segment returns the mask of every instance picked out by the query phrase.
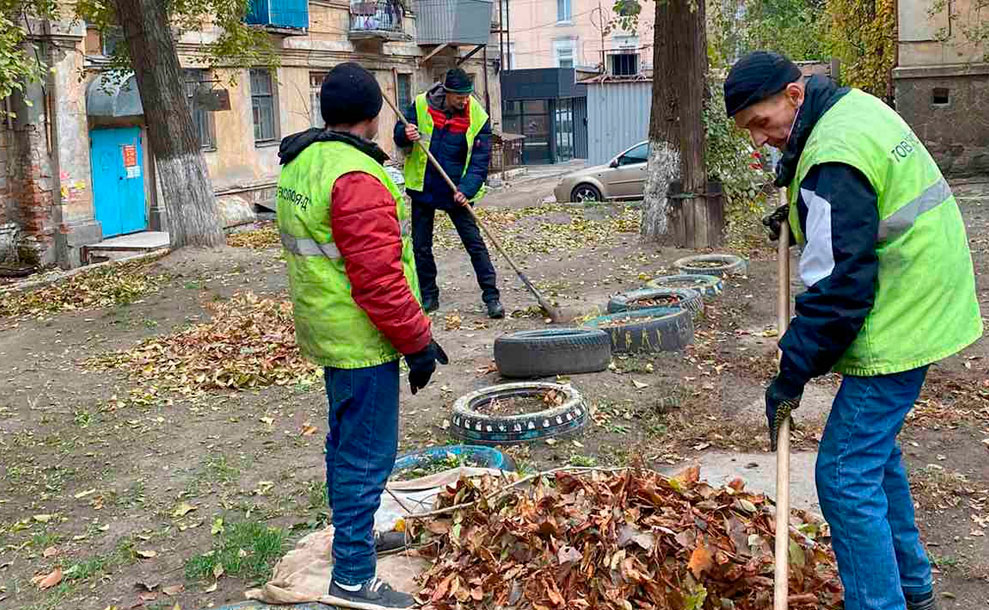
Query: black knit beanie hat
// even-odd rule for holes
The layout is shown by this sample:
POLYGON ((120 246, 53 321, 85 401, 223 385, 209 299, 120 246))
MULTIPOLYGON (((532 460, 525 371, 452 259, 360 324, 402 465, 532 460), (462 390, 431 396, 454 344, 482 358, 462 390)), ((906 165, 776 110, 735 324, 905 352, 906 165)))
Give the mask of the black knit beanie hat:
POLYGON ((724 84, 725 103, 727 115, 731 117, 748 107, 770 97, 783 90, 788 84, 799 80, 802 76, 800 69, 790 60, 778 53, 763 51, 754 51, 739 59, 732 67, 724 84))
POLYGON ((383 102, 380 86, 373 75, 359 64, 352 62, 346 62, 336 66, 327 74, 321 86, 320 95, 321 114, 327 125, 351 125, 377 116, 381 109, 383 102))
POLYGON ((448 92, 458 94, 468 94, 473 92, 473 85, 468 75, 463 69, 457 68, 452 68, 446 74, 444 84, 444 89, 448 92))

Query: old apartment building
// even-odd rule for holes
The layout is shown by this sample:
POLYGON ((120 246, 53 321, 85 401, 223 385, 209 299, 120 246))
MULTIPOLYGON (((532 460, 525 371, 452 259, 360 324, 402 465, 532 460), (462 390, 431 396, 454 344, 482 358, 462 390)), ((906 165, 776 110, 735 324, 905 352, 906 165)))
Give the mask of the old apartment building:
POLYGON ((898 60, 894 75, 896 107, 931 151, 944 171, 952 176, 989 175, 989 47, 975 43, 970 36, 984 29, 988 18, 979 0, 952 0, 946 3, 937 3, 933 0, 898 0, 898 60))
MULTIPOLYGON (((357 61, 375 73, 384 93, 404 105, 452 66, 461 65, 475 80, 475 96, 490 109, 494 129, 500 129, 501 105, 497 44, 489 48, 498 15, 488 0, 253 0, 247 21, 268 31, 281 59, 277 69, 207 70, 196 56, 197 42, 210 38, 211 32, 187 32, 177 41, 190 107, 220 206, 226 217, 271 201, 278 172, 277 148, 281 137, 320 124, 318 90, 324 74, 340 62, 357 61), (217 109, 207 101, 228 96, 228 109, 217 109)), ((106 79, 107 56, 115 44, 81 22, 31 22, 30 36, 51 69, 45 81, 6 101, 17 116, 0 125, 0 262, 17 256, 66 267, 80 265, 80 249, 118 235, 147 231, 168 231, 163 201, 156 183, 154 155, 150 152, 141 102, 133 75, 119 83, 106 79)), ((400 156, 390 140, 390 128, 396 117, 385 105, 379 142, 394 159, 400 156)))

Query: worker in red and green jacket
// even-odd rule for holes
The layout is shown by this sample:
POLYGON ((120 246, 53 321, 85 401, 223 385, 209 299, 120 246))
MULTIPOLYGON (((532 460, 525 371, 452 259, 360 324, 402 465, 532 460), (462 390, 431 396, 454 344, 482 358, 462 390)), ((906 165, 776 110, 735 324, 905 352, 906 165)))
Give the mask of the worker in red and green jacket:
POLYGON ((415 600, 376 578, 376 548, 372 527, 376 510, 396 457, 399 408, 399 358, 405 356, 412 394, 427 385, 438 363, 447 364, 447 355, 432 338, 430 320, 421 308, 409 226, 410 213, 403 196, 381 165, 387 156, 374 144, 383 97, 376 79, 356 63, 343 63, 331 70, 321 85, 320 102, 326 129, 312 129, 284 138, 279 152, 282 168, 276 191, 278 229, 286 256, 298 345, 303 355, 324 368, 329 407, 326 453, 327 492, 334 527, 332 580, 327 593, 344 607, 409 608, 415 600))
POLYGON ((957 353, 980 338, 983 331, 970 252, 960 209, 935 161, 905 121, 880 100, 860 90, 843 87, 820 75, 805 80, 796 64, 777 54, 758 50, 742 58, 732 68, 725 83, 726 110, 740 128, 748 130, 757 148, 767 144, 783 151, 775 185, 787 188, 789 203, 768 221, 778 238, 780 222, 787 222, 801 250, 799 272, 807 290, 796 297, 796 315, 779 344, 782 354, 779 371, 766 391, 766 416, 774 449, 778 427, 798 405, 806 382, 833 369, 843 376, 821 439, 816 466, 816 485, 822 511, 831 528, 833 545, 844 589, 844 610, 935 610, 930 563, 921 543, 901 451, 896 438, 923 385, 929 365, 957 353))

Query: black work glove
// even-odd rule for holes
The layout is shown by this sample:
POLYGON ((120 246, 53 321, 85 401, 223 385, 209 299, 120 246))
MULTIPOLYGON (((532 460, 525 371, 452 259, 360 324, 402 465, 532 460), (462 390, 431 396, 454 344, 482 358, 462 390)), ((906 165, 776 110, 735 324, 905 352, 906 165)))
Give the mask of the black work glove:
POLYGON ((766 414, 769 431, 771 451, 777 451, 778 432, 782 422, 791 417, 791 412, 799 406, 803 391, 803 385, 777 375, 770 384, 766 391, 766 414))
POLYGON ((789 205, 781 205, 773 212, 762 219, 762 224, 767 228, 771 241, 777 241, 780 237, 782 223, 788 221, 789 209, 789 205))
POLYGON ((436 369, 436 362, 445 365, 449 362, 448 356, 436 341, 432 340, 423 350, 405 356, 406 362, 409 367, 409 381, 412 394, 416 394, 418 390, 424 388, 429 382, 432 375, 436 369))

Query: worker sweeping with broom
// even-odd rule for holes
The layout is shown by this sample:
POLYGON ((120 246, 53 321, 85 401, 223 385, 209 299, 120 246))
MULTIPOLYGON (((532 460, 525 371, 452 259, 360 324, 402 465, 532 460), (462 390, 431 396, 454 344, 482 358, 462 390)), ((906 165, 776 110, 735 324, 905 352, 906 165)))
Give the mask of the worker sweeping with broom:
POLYGON ((797 66, 778 54, 760 51, 745 56, 732 67, 725 83, 726 110, 740 128, 748 130, 756 147, 767 144, 783 151, 775 185, 788 188, 788 204, 766 220, 778 238, 780 223, 787 222, 802 251, 798 268, 807 290, 796 298, 796 316, 780 340, 781 368, 766 391, 766 413, 774 451, 779 426, 799 404, 806 382, 832 370, 844 375, 820 443, 815 475, 819 501, 832 532, 832 541, 844 589, 846 610, 931 610, 936 608, 930 565, 917 529, 909 486, 896 438, 923 385, 929 365, 958 352, 981 337, 983 332, 970 253, 960 209, 934 160, 904 120, 880 100, 858 89, 841 88, 821 75, 805 80, 797 66))

